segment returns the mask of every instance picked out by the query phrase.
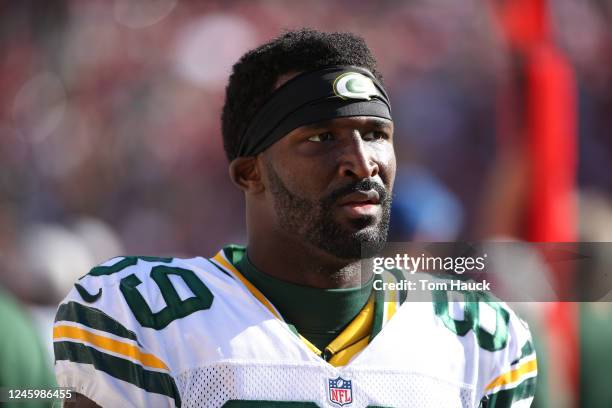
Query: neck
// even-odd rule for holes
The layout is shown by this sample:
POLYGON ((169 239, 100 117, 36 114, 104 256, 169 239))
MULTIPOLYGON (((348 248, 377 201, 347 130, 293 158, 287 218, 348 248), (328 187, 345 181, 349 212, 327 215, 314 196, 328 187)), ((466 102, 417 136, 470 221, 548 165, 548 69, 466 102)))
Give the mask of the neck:
POLYGON ((255 267, 269 275, 278 279, 299 285, 317 288, 342 288, 355 287, 365 284, 371 277, 371 273, 361 273, 361 261, 341 259, 303 242, 296 242, 295 238, 280 234, 270 234, 262 235, 249 232, 248 257, 255 267))

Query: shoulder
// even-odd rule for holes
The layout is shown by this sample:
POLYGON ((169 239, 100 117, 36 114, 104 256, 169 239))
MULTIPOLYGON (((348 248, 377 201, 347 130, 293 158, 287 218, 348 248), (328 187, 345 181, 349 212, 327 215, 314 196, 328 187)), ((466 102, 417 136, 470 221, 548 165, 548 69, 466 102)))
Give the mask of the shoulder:
POLYGON ((232 277, 209 260, 200 257, 188 259, 124 256, 112 259, 96 267, 76 282, 73 289, 58 307, 53 330, 56 376, 60 385, 69 386, 100 405, 121 406, 138 399, 152 406, 180 405, 180 397, 173 377, 177 364, 175 356, 166 345, 176 337, 180 329, 171 325, 188 317, 198 319, 197 312, 211 309, 216 296, 227 297, 227 293, 236 290, 236 282, 232 277))
POLYGON ((97 282, 109 286, 121 281, 127 276, 133 275, 141 279, 149 279, 152 272, 156 270, 185 269, 206 276, 217 272, 208 259, 201 257, 188 258, 166 257, 138 256, 120 256, 111 259, 93 268, 77 282, 97 282))
POLYGON ((505 406, 505 402, 529 401, 534 397, 537 372, 537 364, 535 350, 528 324, 515 310, 489 292, 474 290, 433 290, 432 295, 432 306, 439 323, 447 328, 449 333, 465 346, 466 353, 470 353, 471 358, 477 357, 478 363, 477 389, 482 397, 492 406, 505 406))
POLYGON ((212 292, 218 287, 233 281, 227 272, 209 260, 201 257, 184 258, 138 256, 122 256, 111 259, 93 268, 76 282, 73 289, 59 307, 56 320, 66 317, 68 313, 75 313, 76 309, 81 310, 73 319, 84 319, 89 315, 82 310, 97 311, 132 327, 134 318, 143 327, 164 328, 177 313, 156 313, 155 310, 168 311, 181 309, 181 305, 189 304, 196 308, 209 308, 212 302, 212 292))
POLYGON ((486 352, 502 354, 513 348, 512 353, 520 352, 520 348, 531 339, 531 335, 528 324, 506 303, 489 291, 481 290, 475 281, 452 275, 418 273, 409 278, 412 282, 418 282, 414 286, 417 290, 412 293, 408 292, 407 298, 419 301, 428 300, 431 304, 431 310, 435 317, 436 324, 446 327, 448 333, 465 342, 475 342, 479 349, 486 352))

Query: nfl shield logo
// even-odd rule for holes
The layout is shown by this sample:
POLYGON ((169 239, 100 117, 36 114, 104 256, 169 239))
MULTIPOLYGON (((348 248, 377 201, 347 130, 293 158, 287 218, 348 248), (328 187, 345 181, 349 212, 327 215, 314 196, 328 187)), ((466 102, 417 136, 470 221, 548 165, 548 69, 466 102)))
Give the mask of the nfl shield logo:
POLYGON ((352 380, 345 380, 339 377, 335 379, 329 379, 329 398, 331 402, 339 406, 342 406, 350 404, 353 402, 352 393, 352 380))

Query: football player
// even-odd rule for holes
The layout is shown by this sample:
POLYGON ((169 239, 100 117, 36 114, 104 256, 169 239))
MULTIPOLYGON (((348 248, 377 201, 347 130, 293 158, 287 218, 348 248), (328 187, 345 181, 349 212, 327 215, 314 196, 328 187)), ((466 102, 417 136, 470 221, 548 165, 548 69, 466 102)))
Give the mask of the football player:
POLYGON ((222 132, 232 182, 245 193, 248 246, 226 246, 211 258, 118 257, 92 269, 59 306, 53 331, 58 384, 77 390, 76 406, 135 407, 478 407, 529 406, 534 393, 536 362, 528 328, 507 306, 483 297, 477 302, 455 302, 444 292, 430 302, 411 302, 406 292, 373 290, 374 278, 394 282, 402 278, 395 271, 377 275, 360 268, 360 260, 385 245, 396 165, 391 104, 372 54, 362 39, 347 33, 325 33, 306 29, 291 31, 245 54, 235 65, 228 84, 222 118, 222 132))

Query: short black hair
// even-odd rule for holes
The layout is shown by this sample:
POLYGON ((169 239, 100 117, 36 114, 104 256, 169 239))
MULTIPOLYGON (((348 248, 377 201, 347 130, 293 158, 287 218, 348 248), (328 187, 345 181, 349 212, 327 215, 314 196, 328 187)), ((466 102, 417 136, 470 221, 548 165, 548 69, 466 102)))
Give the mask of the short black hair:
POLYGON ((240 139, 256 113, 269 98, 279 77, 290 72, 303 72, 338 65, 351 65, 366 68, 382 83, 382 77, 376 67, 376 61, 362 37, 349 33, 326 33, 307 28, 289 31, 276 38, 246 53, 233 67, 226 90, 226 98, 221 117, 223 141, 226 157, 231 161, 237 157, 240 139))

